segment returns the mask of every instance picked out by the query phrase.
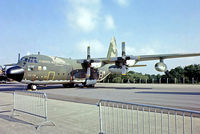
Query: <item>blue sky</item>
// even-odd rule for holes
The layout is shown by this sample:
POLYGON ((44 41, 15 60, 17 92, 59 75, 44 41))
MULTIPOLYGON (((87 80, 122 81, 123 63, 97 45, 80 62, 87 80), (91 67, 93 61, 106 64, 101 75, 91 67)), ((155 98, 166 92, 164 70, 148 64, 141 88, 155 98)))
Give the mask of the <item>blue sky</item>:
MULTIPOLYGON (((43 54, 47 55, 64 57, 81 58, 86 57, 86 49, 87 45, 91 45, 91 53, 92 57, 105 57, 112 36, 115 36, 117 42, 119 55, 121 54, 121 42, 125 40, 126 46, 127 54, 137 55, 152 54, 179 53, 183 53, 200 52, 200 0, 140 0, 55 0, 0 0, 0 64, 12 63, 17 61, 17 54, 25 55, 29 53, 36 53, 39 51, 43 54)), ((189 58, 166 60, 169 69, 179 66, 183 66, 196 63, 196 64, 200 64, 200 57, 189 58)), ((154 64, 158 61, 142 62, 149 66, 140 68, 134 68, 135 71, 146 73, 157 73, 154 68, 154 64)))

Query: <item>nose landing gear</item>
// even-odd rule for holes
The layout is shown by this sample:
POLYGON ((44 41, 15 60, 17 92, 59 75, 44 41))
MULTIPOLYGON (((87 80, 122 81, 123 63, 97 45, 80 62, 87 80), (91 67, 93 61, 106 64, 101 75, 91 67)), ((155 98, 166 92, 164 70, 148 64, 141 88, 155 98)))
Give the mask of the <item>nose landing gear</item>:
POLYGON ((28 84, 27 89, 28 90, 32 91, 36 91, 37 89, 37 85, 32 84, 28 84))

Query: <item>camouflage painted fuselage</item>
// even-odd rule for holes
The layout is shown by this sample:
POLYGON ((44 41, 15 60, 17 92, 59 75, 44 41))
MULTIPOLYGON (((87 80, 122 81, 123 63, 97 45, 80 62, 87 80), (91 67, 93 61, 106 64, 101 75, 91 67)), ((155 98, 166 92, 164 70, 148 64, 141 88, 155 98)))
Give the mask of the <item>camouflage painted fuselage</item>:
MULTIPOLYGON (((77 60, 70 59, 50 56, 40 55, 29 55, 21 58, 21 60, 16 64, 21 67, 25 70, 24 72, 24 76, 22 81, 23 83, 32 84, 57 84, 78 83, 84 83, 86 79, 85 68, 79 63, 77 63, 77 60)), ((106 76, 108 76, 110 72, 109 73, 108 67, 111 65, 107 64, 97 69, 92 68, 91 79, 95 79, 99 81, 103 80, 106 76)))

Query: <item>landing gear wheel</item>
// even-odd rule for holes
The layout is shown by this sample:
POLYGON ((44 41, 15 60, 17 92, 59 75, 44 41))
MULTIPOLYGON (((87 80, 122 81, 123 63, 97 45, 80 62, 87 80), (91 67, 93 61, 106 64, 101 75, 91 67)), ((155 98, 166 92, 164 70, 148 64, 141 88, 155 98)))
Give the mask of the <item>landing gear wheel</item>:
POLYGON ((63 84, 63 87, 66 88, 73 88, 74 87, 74 83, 70 83, 68 84, 63 84))
POLYGON ((93 88, 96 86, 94 85, 89 85, 86 87, 93 88))
POLYGON ((96 86, 94 85, 86 85, 86 83, 82 83, 84 89, 85 88, 94 88, 96 86))
POLYGON ((33 90, 37 90, 37 86, 36 85, 32 85, 31 88, 33 90))
POLYGON ((29 84, 28 83, 27 90, 35 90, 33 91, 37 90, 37 85, 29 84))

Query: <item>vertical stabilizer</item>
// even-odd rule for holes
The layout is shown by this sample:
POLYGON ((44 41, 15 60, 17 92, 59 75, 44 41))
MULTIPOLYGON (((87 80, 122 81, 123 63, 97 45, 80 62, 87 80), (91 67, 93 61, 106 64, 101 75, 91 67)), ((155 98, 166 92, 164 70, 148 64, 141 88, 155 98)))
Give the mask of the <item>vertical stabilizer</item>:
POLYGON ((107 58, 110 59, 110 57, 117 57, 118 53, 117 55, 117 46, 116 41, 114 37, 112 37, 109 48, 107 55, 107 58))

